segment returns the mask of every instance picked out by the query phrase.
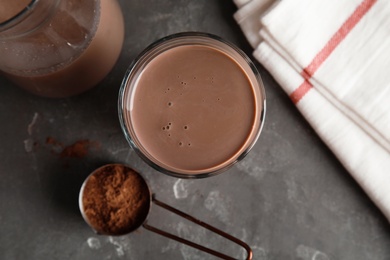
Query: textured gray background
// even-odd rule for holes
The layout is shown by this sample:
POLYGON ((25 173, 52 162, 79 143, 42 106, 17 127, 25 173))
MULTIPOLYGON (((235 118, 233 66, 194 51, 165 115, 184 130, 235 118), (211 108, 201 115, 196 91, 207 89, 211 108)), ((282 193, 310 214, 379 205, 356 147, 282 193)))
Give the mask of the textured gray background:
MULTIPOLYGON (((373 260, 390 259, 390 228, 388 222, 313 131, 278 85, 261 65, 257 64, 263 78, 267 94, 267 115, 263 133, 251 153, 240 163, 222 175, 200 180, 181 180, 158 173, 141 161, 128 146, 122 134, 117 117, 117 95, 121 80, 132 59, 146 46, 159 38, 175 32, 194 30, 216 34, 238 45, 250 56, 252 51, 232 17, 236 9, 230 0, 199 0, 193 1, 163 0, 121 0, 126 22, 126 40, 120 59, 110 75, 94 89, 77 97, 58 100, 40 98, 24 92, 4 79, 0 78, 0 157, 0 259, 215 259, 207 255, 159 236, 142 228, 130 235, 121 237, 96 236, 83 221, 78 210, 78 192, 83 179, 95 168, 107 162, 125 162, 142 172, 159 199, 195 216, 248 242, 254 250, 254 259, 283 259, 324 260, 328 259, 373 260), (83 139, 100 143, 100 147, 92 147, 84 159, 60 158, 45 141, 50 136, 67 145, 83 139), (36 146, 28 147, 35 142, 36 146)), ((224 251, 236 257, 243 257, 242 250, 223 239, 155 207, 150 215, 150 223, 180 235, 224 251)))

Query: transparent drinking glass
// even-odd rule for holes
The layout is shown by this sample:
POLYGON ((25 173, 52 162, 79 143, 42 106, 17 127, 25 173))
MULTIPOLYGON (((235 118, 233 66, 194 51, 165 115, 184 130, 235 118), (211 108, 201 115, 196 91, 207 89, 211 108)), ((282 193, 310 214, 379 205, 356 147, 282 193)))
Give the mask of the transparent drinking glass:
MULTIPOLYGON (((124 78, 119 94, 118 108, 121 127, 129 144, 143 160, 155 169, 163 173, 180 178, 200 178, 212 176, 225 171, 230 167, 244 158, 257 141, 263 126, 266 106, 266 101, 264 87, 259 73, 254 64, 246 54, 234 45, 214 35, 196 32, 185 32, 168 36, 157 41, 145 49, 131 64, 124 78), (141 81, 147 77, 152 78, 156 76, 148 73, 149 66, 163 55, 182 46, 205 48, 210 51, 221 53, 227 57, 227 62, 233 62, 240 68, 250 84, 253 101, 253 117, 249 127, 250 131, 243 141, 227 157, 211 166, 196 165, 198 158, 190 152, 186 152, 191 162, 191 167, 179 167, 160 159, 156 153, 145 144, 144 140, 156 140, 165 145, 165 141, 157 140, 157 134, 152 134, 140 131, 137 125, 141 121, 149 120, 148 110, 135 112, 138 100, 137 94, 139 90, 141 81)), ((203 153, 214 154, 224 150, 224 145, 230 142, 235 132, 237 125, 230 125, 229 134, 221 133, 220 147, 216 148, 211 144, 205 142, 197 147, 198 155, 203 153)), ((214 112, 200 102, 192 104, 186 102, 186 109, 192 110, 191 116, 200 114, 196 117, 206 116, 204 111, 214 112), (196 111, 201 106, 207 110, 196 111)), ((176 86, 170 87, 163 76, 157 86, 167 84, 167 91, 173 93, 176 86)), ((164 71, 155 75, 165 75, 171 79, 175 77, 175 71, 168 72, 164 71)), ((189 144, 176 141, 183 149, 196 149, 189 144)), ((175 128, 173 120, 163 127, 163 131, 175 128)), ((205 93, 190 92, 194 95, 204 95, 203 102, 213 93, 205 93)), ((164 98, 162 94, 157 96, 156 100, 148 101, 147 107, 152 105, 156 102, 160 102, 160 97, 164 98)), ((168 133, 166 142, 171 142, 174 136, 168 133)), ((220 77, 228 76, 229 71, 225 71, 220 77)), ((217 77, 211 84, 218 86, 217 77)), ((194 131, 195 126, 187 130, 186 135, 190 134, 189 130, 194 131)), ((192 60, 187 60, 184 67, 191 64, 192 60)), ((190 116, 181 114, 177 116, 181 118, 190 116)), ((177 152, 177 160, 180 161, 180 152, 177 152)), ((167 61, 168 66, 172 62, 168 56, 167 61)), ((191 80, 203 80, 194 76, 191 80)), ((214 70, 207 67, 200 70, 214 70)), ((228 112, 230 104, 225 104, 228 112)), ((157 112, 163 116, 163 110, 157 112)), ((208 129, 200 125, 199 129, 208 129)), ((215 121, 220 120, 217 115, 215 121)), ((162 130, 157 127, 156 132, 162 130)), ((169 101, 168 106, 173 106, 169 101)), ((219 110, 223 114, 225 110, 219 110)), ((182 85, 187 83, 181 81, 182 85)), ((187 98, 182 95, 180 98, 187 98)), ((188 101, 192 97, 187 97, 188 101)), ((165 151, 169 153, 169 148, 165 151)), ((207 132, 203 134, 207 136, 207 132)))

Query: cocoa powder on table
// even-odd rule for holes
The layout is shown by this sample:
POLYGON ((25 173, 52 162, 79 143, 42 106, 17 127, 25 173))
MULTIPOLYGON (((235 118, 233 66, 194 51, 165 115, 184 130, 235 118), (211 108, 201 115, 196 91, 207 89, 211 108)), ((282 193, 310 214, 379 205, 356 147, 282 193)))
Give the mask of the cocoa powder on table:
POLYGON ((89 146, 91 145, 91 142, 88 140, 79 140, 73 144, 64 148, 60 154, 60 157, 65 158, 83 158, 87 155, 89 146))
POLYGON ((142 225, 149 211, 150 203, 150 194, 149 189, 145 181, 140 175, 130 168, 123 165, 107 165, 99 169, 88 178, 83 190, 82 199, 84 214, 88 223, 99 233, 111 235, 122 235, 130 232, 142 225))
POLYGON ((51 152, 54 154, 58 155, 62 158, 83 158, 88 155, 88 150, 89 152, 90 148, 94 148, 99 149, 100 147, 100 143, 95 141, 91 141, 87 139, 82 139, 77 141, 70 145, 66 146, 61 142, 58 141, 52 137, 47 137, 46 140, 46 144, 50 146, 51 148, 51 152))

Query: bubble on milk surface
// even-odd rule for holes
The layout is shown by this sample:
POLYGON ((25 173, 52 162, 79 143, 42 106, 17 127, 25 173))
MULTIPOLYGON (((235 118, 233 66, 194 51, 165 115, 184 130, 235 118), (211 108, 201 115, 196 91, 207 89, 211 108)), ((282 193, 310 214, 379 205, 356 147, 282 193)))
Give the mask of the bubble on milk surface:
POLYGON ((167 125, 162 126, 162 130, 165 131, 166 131, 170 130, 172 126, 172 122, 168 122, 167 125))

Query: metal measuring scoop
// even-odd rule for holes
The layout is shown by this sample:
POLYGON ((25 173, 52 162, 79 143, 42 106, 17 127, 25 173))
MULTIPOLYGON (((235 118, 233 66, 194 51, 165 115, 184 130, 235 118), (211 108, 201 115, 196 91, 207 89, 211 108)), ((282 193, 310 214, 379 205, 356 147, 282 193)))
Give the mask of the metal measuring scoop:
POLYGON ((236 259, 222 253, 195 243, 172 234, 152 226, 147 223, 147 218, 150 212, 152 203, 176 214, 217 234, 243 247, 247 253, 247 260, 252 259, 252 250, 247 244, 237 238, 230 235, 185 213, 174 208, 156 199, 142 175, 129 167, 121 164, 108 164, 97 169, 90 174, 84 182, 81 188, 79 196, 79 205, 82 216, 88 225, 98 234, 116 236, 130 233, 142 226, 146 229, 179 242, 224 259, 236 259), (120 177, 128 175, 132 178, 127 186, 122 186, 122 189, 130 190, 136 194, 136 198, 128 198, 127 201, 132 201, 132 205, 120 204, 116 211, 126 210, 131 206, 131 221, 122 220, 118 220, 118 226, 115 222, 113 227, 106 226, 107 216, 107 205, 115 204, 114 197, 119 194, 105 190, 103 191, 102 186, 114 180, 109 176, 116 173, 112 169, 122 169, 120 177), (101 210, 94 208, 92 211, 89 206, 90 202, 98 197, 104 200, 106 208, 101 210), (101 191, 91 191, 94 187, 101 191), (98 222, 93 219, 98 217, 98 222))

